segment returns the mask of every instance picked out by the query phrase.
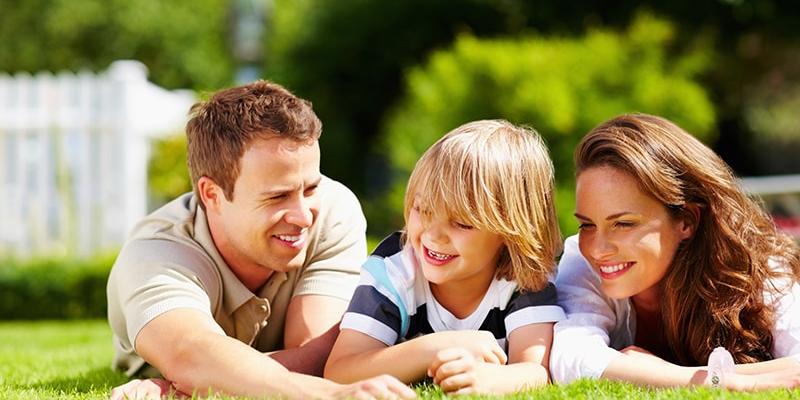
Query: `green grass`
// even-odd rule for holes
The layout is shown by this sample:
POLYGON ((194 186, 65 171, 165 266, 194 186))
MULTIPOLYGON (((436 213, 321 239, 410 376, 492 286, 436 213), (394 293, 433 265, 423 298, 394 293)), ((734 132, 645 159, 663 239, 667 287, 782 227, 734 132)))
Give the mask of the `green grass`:
MULTIPOLYGON (((0 322, 0 399, 106 399, 113 387, 127 381, 122 374, 111 371, 110 366, 112 357, 111 334, 105 321, 91 320, 72 321, 22 322, 0 322)), ((791 391, 783 390, 751 394, 701 389, 651 390, 629 385, 603 381, 581 381, 565 386, 552 385, 545 388, 503 397, 509 399, 620 399, 800 399, 800 390, 791 391)), ((421 398, 432 399, 448 398, 435 386, 423 384, 416 387, 421 398)), ((493 398, 489 397, 466 397, 471 398, 493 398)))

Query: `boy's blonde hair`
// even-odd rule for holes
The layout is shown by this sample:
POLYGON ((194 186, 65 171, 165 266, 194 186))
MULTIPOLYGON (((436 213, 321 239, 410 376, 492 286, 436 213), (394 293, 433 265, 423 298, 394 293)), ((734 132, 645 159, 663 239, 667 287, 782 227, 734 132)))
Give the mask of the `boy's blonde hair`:
POLYGON ((422 211, 423 222, 433 214, 442 215, 481 230, 498 234, 505 243, 498 263, 497 276, 516 281, 521 288, 529 290, 542 290, 555 270, 555 257, 561 252, 561 237, 555 212, 553 183, 554 179, 553 166, 541 137, 533 130, 516 126, 504 120, 482 120, 465 124, 448 133, 427 150, 417 162, 409 180, 405 198, 404 216, 407 221, 415 200, 422 211))

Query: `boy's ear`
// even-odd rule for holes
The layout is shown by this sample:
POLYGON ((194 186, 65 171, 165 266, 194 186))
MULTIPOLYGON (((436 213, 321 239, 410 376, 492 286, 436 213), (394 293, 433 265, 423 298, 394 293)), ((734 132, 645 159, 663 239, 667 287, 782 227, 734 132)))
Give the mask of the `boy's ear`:
POLYGON ((200 199, 203 203, 207 212, 216 212, 220 209, 220 204, 224 198, 224 194, 221 187, 215 183, 212 179, 206 176, 202 176, 197 183, 197 189, 200 199))
POLYGON ((692 237, 696 231, 700 221, 701 212, 702 212, 700 205, 696 203, 688 203, 684 205, 681 215, 681 221, 682 225, 680 235, 683 241, 692 237))

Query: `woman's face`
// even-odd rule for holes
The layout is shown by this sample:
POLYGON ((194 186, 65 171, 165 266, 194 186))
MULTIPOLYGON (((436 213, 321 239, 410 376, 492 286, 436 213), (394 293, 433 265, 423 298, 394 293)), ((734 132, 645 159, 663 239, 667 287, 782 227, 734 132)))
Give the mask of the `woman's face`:
POLYGON ((580 224, 579 241, 580 251, 601 278, 603 292, 610 297, 617 299, 630 297, 650 301, 658 299, 658 284, 669 269, 680 242, 691 236, 692 228, 686 223, 671 217, 665 205, 640 189, 637 180, 626 172, 607 166, 599 166, 586 169, 577 177, 576 192, 576 217, 580 224))

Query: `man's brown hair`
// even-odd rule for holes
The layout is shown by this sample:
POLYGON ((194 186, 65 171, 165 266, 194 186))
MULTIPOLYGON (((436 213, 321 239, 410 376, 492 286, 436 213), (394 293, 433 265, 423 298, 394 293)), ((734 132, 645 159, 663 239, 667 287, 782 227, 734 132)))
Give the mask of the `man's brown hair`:
POLYGON ((222 188, 226 199, 232 201, 234 186, 240 172, 240 160, 250 144, 256 139, 264 139, 277 136, 293 139, 299 142, 317 140, 321 133, 321 122, 313 111, 311 103, 294 95, 278 84, 261 80, 249 84, 219 91, 211 96, 207 101, 198 102, 191 107, 190 114, 191 118, 186 127, 188 154, 188 166, 195 193, 199 197, 197 186, 199 179, 204 176, 211 179, 222 188))

